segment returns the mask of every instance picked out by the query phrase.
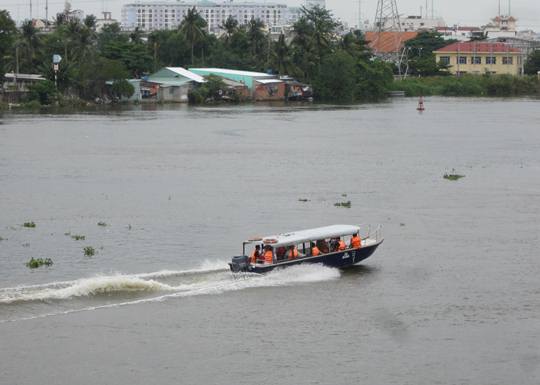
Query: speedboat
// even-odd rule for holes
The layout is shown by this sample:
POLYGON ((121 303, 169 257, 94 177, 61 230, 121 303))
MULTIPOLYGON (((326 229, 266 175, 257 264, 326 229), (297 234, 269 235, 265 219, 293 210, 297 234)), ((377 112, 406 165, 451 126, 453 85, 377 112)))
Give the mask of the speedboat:
POLYGON ((264 273, 277 268, 290 266, 305 263, 321 263, 328 266, 342 268, 354 265, 369 257, 383 241, 381 226, 377 226, 372 231, 371 227, 367 227, 367 234, 359 235, 363 227, 355 225, 332 225, 322 227, 262 237, 254 237, 243 242, 242 255, 232 257, 232 261, 228 264, 232 272, 243 272, 264 273), (356 248, 352 246, 351 238, 356 234, 360 239, 356 244, 356 248), (259 255, 253 254, 253 250, 260 250, 259 255), (252 250, 250 257, 245 251, 252 250), (294 248, 296 252, 290 252, 294 248))

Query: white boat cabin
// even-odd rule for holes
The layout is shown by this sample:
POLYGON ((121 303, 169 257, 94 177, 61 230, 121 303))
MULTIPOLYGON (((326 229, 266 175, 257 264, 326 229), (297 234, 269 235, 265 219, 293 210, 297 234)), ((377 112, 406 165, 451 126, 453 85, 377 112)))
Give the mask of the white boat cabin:
MULTIPOLYGON (((359 234, 361 229, 360 226, 350 225, 331 225, 317 228, 285 233, 269 236, 252 238, 243 242, 243 255, 249 255, 251 263, 261 264, 278 263, 294 259, 316 257, 314 256, 346 251, 352 249, 351 244, 351 239, 355 234, 359 234), (270 250, 272 253, 272 262, 264 255, 270 250), (339 241, 344 242, 346 249, 339 249, 339 241), (254 252, 258 246, 259 255, 254 258, 254 252), (315 246, 319 253, 312 254, 315 246), (246 254, 246 245, 248 248, 249 254, 246 254)), ((368 234, 365 238, 360 235, 361 239, 361 247, 367 246, 378 241, 369 237, 369 230, 368 234)))

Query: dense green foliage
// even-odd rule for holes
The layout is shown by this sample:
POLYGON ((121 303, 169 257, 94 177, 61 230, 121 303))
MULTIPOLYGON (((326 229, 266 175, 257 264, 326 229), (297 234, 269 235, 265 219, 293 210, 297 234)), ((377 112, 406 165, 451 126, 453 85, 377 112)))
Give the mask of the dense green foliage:
POLYGON ((519 77, 507 75, 468 75, 460 77, 440 77, 408 78, 400 81, 396 81, 393 85, 394 90, 404 90, 407 96, 435 95, 456 96, 508 96, 531 95, 540 95, 540 81, 537 77, 531 76, 527 76, 519 77))
POLYGON ((57 15, 53 31, 47 34, 36 30, 30 21, 25 21, 19 31, 6 11, 0 11, 0 65, 6 70, 15 70, 16 64, 20 73, 40 73, 51 81, 55 80, 52 64, 52 54, 62 55, 57 78, 59 95, 54 95, 48 83, 35 90, 32 99, 48 105, 53 99, 79 98, 90 100, 106 98, 114 99, 130 94, 129 88, 122 80, 141 77, 165 66, 207 66, 267 72, 295 77, 301 81, 316 85, 315 96, 327 100, 350 101, 384 95, 391 82, 391 68, 386 64, 374 59, 359 31, 340 36, 341 25, 328 10, 317 7, 303 10, 302 16, 294 26, 292 38, 281 36, 273 42, 262 20, 253 19, 243 24, 229 17, 222 26, 225 32, 219 37, 208 32, 206 23, 194 7, 189 11, 177 29, 154 31, 146 35, 137 30, 128 33, 121 30, 118 24, 106 25, 100 32, 96 32, 96 18, 90 14, 82 21, 71 19, 62 13, 57 15), (113 87, 106 86, 112 81, 113 87))
POLYGON ((526 74, 535 75, 537 75, 540 70, 540 50, 534 50, 529 56, 526 61, 524 69, 526 74))
POLYGON ((411 75, 428 76, 443 75, 447 74, 447 66, 436 62, 435 54, 432 52, 456 41, 454 40, 444 40, 441 34, 437 32, 429 32, 427 31, 419 33, 417 37, 409 40, 405 42, 405 47, 407 51, 407 73, 411 75))
POLYGON ((40 258, 34 258, 32 257, 26 264, 27 267, 32 269, 37 268, 43 266, 50 266, 54 263, 53 262, 51 258, 44 258, 46 259, 40 258))

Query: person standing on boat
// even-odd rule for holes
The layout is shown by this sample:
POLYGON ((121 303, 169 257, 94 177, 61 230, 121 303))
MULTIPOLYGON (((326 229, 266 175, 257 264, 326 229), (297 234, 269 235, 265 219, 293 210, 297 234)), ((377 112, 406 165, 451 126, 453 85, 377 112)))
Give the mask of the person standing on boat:
POLYGON ((265 245, 265 251, 263 257, 265 265, 266 264, 273 264, 273 250, 271 246, 267 245, 266 247, 265 245))
POLYGON ((296 247, 297 246, 292 245, 288 247, 288 250, 286 255, 288 260, 292 260, 298 258, 298 251, 296 247))
POLYGON ((358 233, 357 233, 352 236, 350 244, 350 247, 356 249, 361 247, 361 239, 358 233))
POLYGON ((340 251, 342 251, 346 249, 346 243, 342 240, 344 239, 338 238, 337 250, 340 251))
POLYGON ((261 257, 260 246, 261 245, 256 245, 254 250, 253 251, 250 256, 250 263, 252 264, 256 264, 258 259, 261 257))
POLYGON ((318 256, 320 254, 320 250, 318 248, 315 243, 311 242, 311 256, 318 256))

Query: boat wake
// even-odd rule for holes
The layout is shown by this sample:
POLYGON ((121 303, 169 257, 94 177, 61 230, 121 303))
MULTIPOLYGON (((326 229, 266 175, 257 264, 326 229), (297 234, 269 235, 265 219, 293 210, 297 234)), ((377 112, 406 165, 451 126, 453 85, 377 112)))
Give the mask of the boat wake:
POLYGON ((283 286, 329 280, 339 278, 340 270, 320 265, 300 265, 281 270, 275 270, 263 275, 245 273, 247 274, 234 275, 228 271, 224 262, 218 263, 206 263, 196 269, 176 271, 172 270, 130 275, 118 274, 85 278, 71 281, 55 282, 46 284, 22 286, 0 289, 0 309, 10 308, 8 319, 0 319, 0 323, 19 320, 31 319, 76 312, 131 305, 147 302, 155 302, 175 298, 199 295, 212 295, 251 288, 283 286))

